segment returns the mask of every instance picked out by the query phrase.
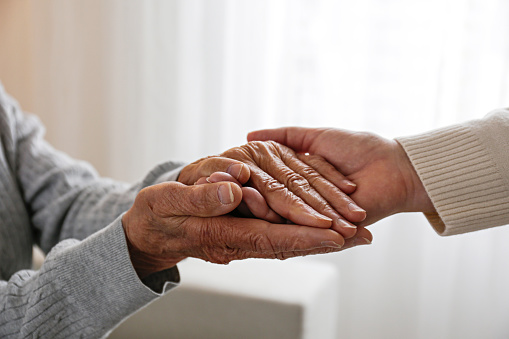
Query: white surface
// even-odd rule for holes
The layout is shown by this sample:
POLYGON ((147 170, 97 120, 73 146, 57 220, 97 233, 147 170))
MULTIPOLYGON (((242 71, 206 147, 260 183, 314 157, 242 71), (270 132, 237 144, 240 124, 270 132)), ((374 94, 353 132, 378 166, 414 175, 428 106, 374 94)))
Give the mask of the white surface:
POLYGON ((305 263, 297 259, 286 261, 261 260, 253 259, 232 262, 228 265, 217 265, 190 258, 178 265, 182 278, 182 285, 190 287, 197 287, 208 290, 224 292, 226 288, 231 294, 247 295, 257 298, 271 300, 277 300, 282 302, 306 304, 314 297, 308 292, 318 290, 327 282, 332 279, 337 279, 337 273, 334 267, 326 263, 305 263))
POLYGON ((179 265, 182 277, 182 285, 164 297, 130 318, 112 333, 109 338, 137 338, 141 336, 149 338, 219 338, 312 339, 316 338, 327 339, 335 338, 337 312, 335 303, 338 286, 338 274, 335 268, 328 264, 304 262, 297 260, 283 262, 266 260, 248 260, 232 263, 226 266, 215 265, 197 260, 189 259, 179 265))

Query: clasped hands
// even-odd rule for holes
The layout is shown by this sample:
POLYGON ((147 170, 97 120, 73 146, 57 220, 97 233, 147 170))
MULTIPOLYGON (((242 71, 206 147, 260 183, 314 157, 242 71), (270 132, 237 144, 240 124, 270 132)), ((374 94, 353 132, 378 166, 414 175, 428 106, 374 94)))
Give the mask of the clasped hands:
POLYGON ((167 182, 142 189, 132 207, 122 218, 132 262, 138 274, 142 278, 175 265, 186 257, 194 257, 216 263, 227 263, 233 260, 249 258, 273 258, 284 259, 297 256, 335 252, 358 245, 371 243, 372 235, 364 227, 386 216, 402 211, 423 210, 422 203, 432 211, 432 204, 420 195, 424 190, 405 154, 397 142, 369 134, 327 129, 282 128, 249 133, 248 144, 230 149, 220 155, 201 159, 185 167, 181 172, 177 182, 167 182))

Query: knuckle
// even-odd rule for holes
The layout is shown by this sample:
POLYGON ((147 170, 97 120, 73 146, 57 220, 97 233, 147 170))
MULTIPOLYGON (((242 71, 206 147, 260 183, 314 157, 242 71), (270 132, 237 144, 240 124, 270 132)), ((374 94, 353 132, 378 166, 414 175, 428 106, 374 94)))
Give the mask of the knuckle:
POLYGON ((276 251, 272 243, 266 234, 255 234, 250 238, 251 242, 251 247, 255 252, 262 253, 275 253, 276 251))
POLYGON ((281 159, 281 154, 279 144, 273 141, 251 141, 245 145, 246 152, 249 152, 250 156, 258 162, 269 155, 275 156, 281 159))
POLYGON ((335 202, 335 207, 339 209, 337 210, 342 210, 346 208, 350 203, 354 203, 354 201, 347 195, 341 191, 339 191, 338 194, 337 193, 339 200, 338 198, 335 202))
POLYGON ((135 199, 135 203, 148 203, 150 199, 149 198, 151 192, 150 191, 151 188, 150 187, 146 187, 139 191, 135 199))
POLYGON ((263 220, 269 221, 277 223, 280 221, 280 216, 273 210, 269 207, 267 206, 266 210, 263 211, 263 214, 260 214, 260 218, 263 220))
POLYGON ((240 250, 239 248, 235 248, 228 246, 226 246, 226 247, 222 249, 223 253, 223 256, 227 258, 238 258, 239 256, 240 250))
POLYGON ((229 264, 232 260, 230 256, 229 256, 225 253, 219 253, 218 249, 213 247, 205 247, 207 248, 203 248, 203 259, 212 263, 225 265, 229 264))
POLYGON ((278 150, 284 147, 285 149, 286 147, 272 140, 268 140, 270 141, 257 141, 260 143, 264 145, 264 146, 268 146, 273 148, 277 150, 278 150))
POLYGON ((266 147, 266 146, 271 144, 271 142, 269 141, 251 141, 244 145, 248 148, 255 149, 261 149, 266 147))
MULTIPOLYGON (((303 199, 301 198, 310 187, 301 187, 297 186, 291 189, 282 184, 278 183, 270 183, 265 189, 265 196, 271 195, 275 195, 279 200, 284 202, 288 204, 292 204, 295 203, 299 204, 303 202, 303 199)), ((284 217, 288 217, 288 214, 291 209, 285 209, 285 211, 278 211, 282 213, 284 217)))
POLYGON ((171 199, 174 200, 178 200, 178 204, 180 204, 183 206, 188 205, 185 210, 192 211, 199 211, 207 209, 211 205, 211 201, 213 201, 216 197, 212 195, 215 194, 216 190, 197 186, 193 186, 189 192, 187 197, 179 199, 171 199))
POLYGON ((136 201, 140 201, 146 205, 152 214, 158 217, 162 217, 165 216, 168 209, 168 204, 171 203, 161 191, 162 191, 160 187, 152 186, 151 187, 147 187, 141 190, 136 197, 136 201))
POLYGON ((263 158, 265 154, 270 153, 266 151, 266 146, 263 142, 259 141, 252 141, 243 146, 245 151, 249 156, 249 158, 253 159, 257 164, 260 163, 261 158, 263 158))
POLYGON ((200 227, 198 237, 199 241, 202 246, 207 247, 211 245, 216 244, 223 238, 224 228, 219 227, 212 221, 215 219, 207 219, 210 221, 205 223, 200 227))
POLYGON ((217 192, 217 188, 213 186, 197 185, 186 187, 183 189, 185 190, 175 191, 165 195, 164 199, 161 199, 160 203, 161 207, 165 209, 166 214, 171 213, 179 215, 202 215, 209 212, 217 207, 219 203, 217 192))
POLYGON ((300 174, 293 172, 292 173, 288 173, 285 177, 284 182, 285 180, 285 186, 294 189, 300 188, 304 190, 308 190, 310 187, 309 182, 303 177, 300 174))
POLYGON ((312 207, 317 211, 320 212, 329 212, 333 211, 333 209, 330 204, 326 201, 322 199, 318 199, 318 201, 314 202, 312 207))
POLYGON ((306 179, 305 179, 310 185, 314 186, 322 183, 323 181, 323 177, 313 169, 311 168, 305 168, 301 170, 303 171, 302 172, 306 179))
POLYGON ((265 189, 267 193, 272 193, 279 192, 283 191, 284 192, 288 191, 284 184, 281 183, 274 179, 269 179, 265 184, 265 189))
POLYGON ((159 185, 155 185, 153 186, 149 186, 142 189, 138 192, 136 200, 137 199, 139 199, 146 202, 149 201, 153 201, 153 200, 157 201, 161 192, 160 186, 159 185))
POLYGON ((276 258, 279 260, 284 260, 297 256, 292 252, 278 252, 280 253, 276 253, 276 258))
MULTIPOLYGON (((290 192, 302 198, 307 195, 311 192, 314 191, 308 181, 298 174, 293 173, 286 176, 284 185, 288 190, 290 192)), ((291 198, 294 196, 290 193, 287 198, 291 198)))
POLYGON ((248 154, 246 151, 245 146, 238 146, 240 147, 235 147, 228 150, 223 153, 222 156, 232 159, 242 161, 248 158, 248 154))
POLYGON ((190 185, 200 177, 210 175, 210 168, 216 160, 217 160, 218 156, 207 156, 196 161, 186 166, 181 172, 179 176, 179 181, 186 184, 190 185))
POLYGON ((218 264, 227 264, 235 258, 239 250, 231 247, 227 245, 225 240, 229 238, 227 234, 231 232, 227 224, 223 223, 221 224, 214 222, 215 218, 210 219, 199 228, 197 238, 198 238, 196 246, 199 252, 202 252, 198 256, 207 261, 218 264))

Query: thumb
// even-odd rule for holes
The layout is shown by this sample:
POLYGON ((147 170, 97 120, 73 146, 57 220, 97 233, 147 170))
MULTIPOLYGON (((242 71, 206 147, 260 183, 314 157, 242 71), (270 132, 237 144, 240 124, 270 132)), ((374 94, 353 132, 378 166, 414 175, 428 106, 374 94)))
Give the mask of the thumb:
POLYGON ((308 151, 309 145, 305 145, 311 136, 311 140, 313 139, 312 135, 315 130, 314 129, 297 127, 282 127, 284 128, 269 129, 254 131, 249 133, 247 137, 247 141, 263 141, 272 140, 279 143, 287 146, 297 152, 304 152, 308 151))
POLYGON ((153 211, 160 217, 185 216, 212 217, 226 214, 231 212, 239 205, 242 200, 242 188, 234 183, 229 182, 211 183, 213 184, 188 186, 177 182, 167 182, 150 187, 152 191, 147 198, 147 202, 153 211))

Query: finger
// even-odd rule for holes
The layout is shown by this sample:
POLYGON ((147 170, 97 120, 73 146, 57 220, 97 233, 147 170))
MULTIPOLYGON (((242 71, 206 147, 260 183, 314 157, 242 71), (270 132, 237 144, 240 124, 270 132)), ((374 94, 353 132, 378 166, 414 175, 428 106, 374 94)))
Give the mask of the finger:
MULTIPOLYGON (((303 178, 289 169, 280 157, 278 150, 275 143, 252 142, 242 147, 229 150, 223 154, 231 158, 237 159, 241 159, 250 167, 251 175, 249 182, 253 187, 261 193, 270 207, 281 216, 297 224, 326 228, 332 227, 332 219, 309 206, 299 194, 310 195, 300 186, 308 184, 303 178), (293 182, 293 186, 287 187, 289 182, 293 182)), ((333 212, 332 208, 329 209, 333 212)))
MULTIPOLYGON (((245 217, 254 217, 275 223, 283 223, 284 219, 272 210, 267 204, 267 203, 261 194, 255 189, 251 187, 242 187, 243 203, 236 209, 245 217)), ((239 184, 237 180, 227 173, 221 172, 215 172, 210 177, 199 179, 196 184, 212 183, 230 181, 239 184)))
MULTIPOLYGON (((304 256, 333 253, 337 252, 342 251, 342 248, 332 247, 322 247, 320 248, 300 251, 296 251, 280 252, 270 256, 269 258, 272 259, 285 260, 291 258, 304 256)), ((233 259, 235 260, 251 258, 268 259, 267 254, 260 253, 256 252, 242 251, 240 250, 235 253, 235 256, 240 259, 233 259)))
MULTIPOLYGON (((251 174, 250 179, 248 183, 261 193, 270 207, 281 216, 297 224, 326 228, 332 227, 332 219, 322 214, 314 209, 305 202, 300 195, 307 195, 312 194, 319 196, 317 192, 309 193, 300 186, 305 185, 309 186, 305 180, 299 175, 290 170, 281 159, 276 146, 280 144, 265 142, 253 142, 243 146, 231 149, 223 153, 225 157, 241 160, 249 166, 251 174), (289 188, 284 185, 293 182, 293 185, 289 188)), ((329 205, 330 214, 335 213, 329 205)))
MULTIPOLYGON (((339 248, 333 244, 331 244, 331 247, 325 247, 307 250, 299 251, 280 252, 274 257, 281 260, 294 257, 312 255, 333 253, 341 251, 358 246, 367 245, 372 244, 372 236, 370 232, 364 228, 361 228, 356 236, 346 240, 343 246, 339 248)), ((247 252, 242 254, 247 258, 264 258, 264 254, 253 252, 247 252)), ((324 241, 323 245, 327 245, 324 241)))
POLYGON ((298 153, 297 156, 300 160, 315 169, 322 176, 333 184, 337 187, 343 192, 347 194, 352 194, 356 189, 356 184, 350 180, 335 168, 335 167, 322 157, 318 155, 312 155, 308 153, 298 153))
POLYGON ((261 130, 250 132, 247 137, 247 141, 265 141, 272 140, 289 147, 298 152, 308 152, 311 144, 315 137, 320 131, 319 129, 315 129, 298 127, 284 127, 282 128, 261 130))
MULTIPOLYGON (((336 232, 329 229, 322 229, 304 226, 281 224, 272 224, 262 220, 254 219, 244 219, 225 216, 225 217, 202 219, 204 229, 198 231, 200 235, 207 234, 207 238, 201 237, 200 243, 193 247, 196 251, 192 255, 210 261, 218 263, 227 263, 233 260, 244 259, 248 257, 271 258, 279 258, 283 259, 287 256, 303 255, 312 251, 323 249, 325 251, 331 248, 335 250, 340 248, 345 244, 342 236, 336 232)), ((189 218, 186 223, 196 222, 196 218, 189 218)))
POLYGON ((214 173, 213 173, 208 177, 206 181, 209 183, 225 182, 229 181, 230 182, 236 183, 237 185, 241 186, 241 183, 234 177, 231 174, 223 172, 216 172, 214 173))
POLYGON ((229 182, 219 183, 213 183, 209 185, 199 185, 189 186, 176 182, 166 182, 146 188, 139 193, 147 200, 153 212, 160 217, 183 216, 193 216, 206 217, 217 216, 229 213, 235 209, 240 203, 242 199, 242 193, 241 189, 238 185, 229 182))
MULTIPOLYGON (((281 152, 283 159, 290 169, 302 175, 319 194, 321 197, 325 198, 330 205, 342 216, 352 222, 360 222, 366 218, 366 211, 360 207, 346 194, 329 180, 321 175, 326 171, 339 173, 337 175, 327 174, 336 178, 344 177, 331 165, 319 156, 311 156, 299 155, 297 159, 292 155, 285 152, 281 152), (305 161, 310 161, 315 167, 311 166, 305 161)), ((315 201, 305 201, 315 208, 312 203, 317 203, 316 198, 315 201)), ((340 224, 345 222, 339 221, 340 224)))
POLYGON ((313 168, 309 166, 296 157, 294 152, 290 149, 279 144, 275 144, 278 150, 282 160, 288 167, 289 171, 282 167, 274 168, 274 177, 279 180, 288 180, 284 183, 291 191, 296 193, 300 197, 308 204, 316 210, 321 213, 332 218, 333 224, 331 228, 341 233, 346 238, 352 237, 356 231, 356 227, 345 219, 355 222, 364 220, 366 216, 366 212, 357 206, 351 198, 322 176, 313 168))
POLYGON ((343 245, 342 250, 362 245, 368 245, 372 243, 373 237, 370 231, 369 231, 363 227, 359 227, 357 232, 355 236, 349 239, 346 239, 345 242, 344 247, 343 245))
POLYGON ((247 207, 254 217, 268 221, 274 223, 283 223, 286 221, 268 206, 266 201, 259 191, 251 187, 242 187, 243 201, 247 207))
MULTIPOLYGON (((300 251, 296 251, 282 252, 276 255, 276 258, 282 260, 293 257, 302 256, 333 253, 341 251, 358 246, 367 245, 372 244, 372 236, 370 232, 364 228, 359 228, 359 230, 355 237, 346 240, 343 246, 339 248, 334 244, 330 244, 330 247, 324 247, 313 249, 300 251)), ((255 252, 245 252, 246 257, 263 258, 263 254, 259 254, 255 252)), ((326 242, 322 242, 322 245, 326 246, 328 244, 326 242)))
POLYGON ((346 238, 352 237, 356 231, 356 226, 347 221, 331 206, 327 200, 334 201, 336 206, 341 207, 340 213, 344 213, 346 217, 353 217, 354 221, 359 221, 365 218, 364 214, 359 217, 346 207, 353 202, 350 198, 331 183, 322 177, 311 167, 299 160, 291 149, 273 142, 267 143, 251 143, 249 147, 255 147, 259 150, 271 147, 266 157, 273 154, 280 156, 270 156, 270 161, 258 161, 260 168, 251 166, 251 185, 261 192, 271 207, 278 213, 295 223, 306 225, 312 225, 308 223, 302 223, 302 218, 311 216, 306 213, 300 213, 303 205, 296 205, 294 201, 301 199, 305 207, 329 218, 332 223, 328 225, 346 238), (282 214, 286 211, 291 211, 294 206, 299 208, 293 216, 282 214), (315 187, 320 187, 322 192, 318 192, 309 181, 313 180, 315 187), (339 201, 338 197, 344 200, 339 201))
POLYGON ((247 205, 244 201, 242 201, 237 208, 232 214, 232 215, 237 216, 244 218, 255 218, 255 217, 247 205))
POLYGON ((238 160, 215 156, 201 159, 185 167, 180 174, 178 180, 184 184, 191 185, 202 177, 208 177, 215 172, 224 172, 229 174, 239 182, 246 183, 250 176, 249 167, 238 160))
MULTIPOLYGON (((261 193, 270 207, 277 213, 284 218, 289 220, 296 224, 325 228, 331 228, 333 219, 330 217, 318 212, 306 203, 305 201, 286 186, 258 167, 251 167, 251 175, 250 184, 261 193)), ((281 162, 282 166, 287 167, 281 162)), ((331 214, 334 213, 330 208, 331 214)), ((299 193, 303 190, 299 189, 299 193)))
POLYGON ((195 185, 207 184, 211 182, 208 181, 208 177, 203 177, 199 179, 195 182, 195 185))

